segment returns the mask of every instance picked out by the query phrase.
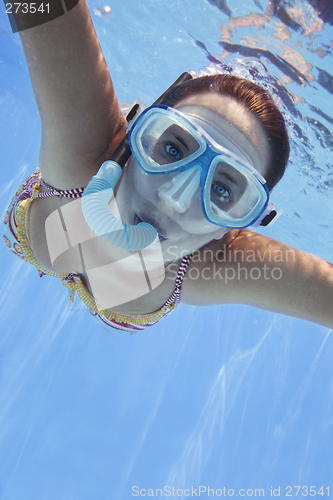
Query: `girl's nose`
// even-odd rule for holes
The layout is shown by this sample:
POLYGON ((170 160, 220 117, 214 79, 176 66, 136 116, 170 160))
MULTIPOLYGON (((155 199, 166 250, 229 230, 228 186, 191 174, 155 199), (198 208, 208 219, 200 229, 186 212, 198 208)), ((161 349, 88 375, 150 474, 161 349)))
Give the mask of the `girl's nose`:
POLYGON ((197 167, 193 167, 180 173, 176 173, 171 180, 162 185, 158 190, 159 197, 168 205, 180 213, 184 213, 190 206, 194 194, 197 190, 200 183, 200 169, 197 167))

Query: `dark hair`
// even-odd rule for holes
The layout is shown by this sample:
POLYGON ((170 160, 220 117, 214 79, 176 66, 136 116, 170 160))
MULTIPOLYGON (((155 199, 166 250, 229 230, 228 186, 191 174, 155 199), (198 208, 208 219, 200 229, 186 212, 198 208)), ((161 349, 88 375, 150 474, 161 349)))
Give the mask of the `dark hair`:
POLYGON ((228 74, 213 75, 205 76, 187 81, 170 89, 164 97, 163 103, 173 108, 177 103, 193 94, 198 93, 212 92, 225 94, 235 98, 238 102, 243 104, 246 108, 257 116, 262 126, 268 137, 270 148, 270 163, 268 172, 266 175, 267 186, 270 191, 283 176, 288 161, 290 149, 287 130, 283 116, 275 104, 271 96, 261 87, 247 80, 228 74))

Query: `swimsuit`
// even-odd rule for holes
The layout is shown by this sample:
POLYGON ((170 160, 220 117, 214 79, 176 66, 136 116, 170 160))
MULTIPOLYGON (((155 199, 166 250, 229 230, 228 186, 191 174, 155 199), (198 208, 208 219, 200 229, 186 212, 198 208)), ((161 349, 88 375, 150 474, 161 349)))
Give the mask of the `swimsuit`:
POLYGON ((132 334, 156 323, 166 316, 177 307, 180 302, 181 285, 191 260, 191 255, 186 256, 182 259, 175 282, 174 292, 160 309, 152 313, 137 315, 126 315, 113 312, 106 309, 102 310, 97 307, 95 300, 84 284, 79 274, 75 273, 59 273, 45 269, 36 259, 29 243, 29 211, 31 203, 34 199, 53 196, 73 198, 81 198, 85 188, 66 190, 57 190, 45 183, 41 178, 41 173, 38 169, 23 183, 14 196, 6 212, 4 222, 4 241, 14 254, 37 268, 39 277, 47 275, 60 278, 64 286, 69 290, 71 303, 73 302, 75 291, 89 309, 92 315, 101 321, 102 325, 115 329, 125 334, 132 334), (38 192, 41 185, 47 188, 48 192, 38 192))

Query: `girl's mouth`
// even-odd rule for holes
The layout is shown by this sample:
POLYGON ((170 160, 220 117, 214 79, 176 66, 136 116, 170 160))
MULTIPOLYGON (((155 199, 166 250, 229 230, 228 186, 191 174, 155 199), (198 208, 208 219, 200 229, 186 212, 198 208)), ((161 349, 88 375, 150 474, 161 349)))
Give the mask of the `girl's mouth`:
POLYGON ((142 222, 142 220, 137 216, 139 215, 135 214, 134 221, 134 225, 136 225, 142 222))
POLYGON ((166 240, 168 239, 162 234, 164 232, 163 231, 160 225, 152 218, 148 216, 146 217, 145 215, 141 216, 144 218, 140 218, 135 212, 134 223, 134 225, 136 225, 142 222, 145 222, 153 226, 157 231, 159 235, 159 241, 162 242, 166 240))

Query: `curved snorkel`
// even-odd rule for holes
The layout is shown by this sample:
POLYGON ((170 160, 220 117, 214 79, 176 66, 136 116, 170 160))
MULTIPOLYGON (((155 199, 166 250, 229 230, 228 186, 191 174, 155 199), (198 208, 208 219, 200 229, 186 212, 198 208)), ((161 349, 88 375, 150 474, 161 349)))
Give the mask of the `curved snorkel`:
MULTIPOLYGON (((122 174, 122 170, 126 164, 132 153, 130 147, 127 133, 125 137, 119 145, 108 161, 104 162, 95 176, 93 176, 84 192, 82 199, 82 211, 87 223, 94 232, 108 242, 117 247, 131 251, 139 251, 147 248, 155 244, 158 240, 159 236, 157 230, 150 224, 143 222, 136 225, 131 225, 123 223, 110 211, 108 205, 114 193, 114 189, 122 174)), ((176 86, 188 80, 192 79, 192 74, 184 72, 152 105, 162 104, 170 90, 176 86)), ((135 104, 131 109, 126 117, 127 122, 135 121, 138 115, 140 108, 139 104, 135 104)))

